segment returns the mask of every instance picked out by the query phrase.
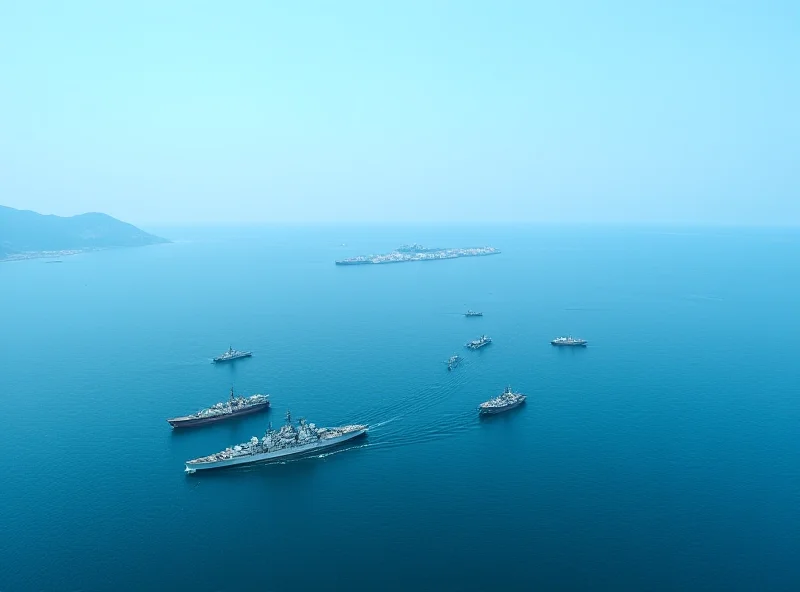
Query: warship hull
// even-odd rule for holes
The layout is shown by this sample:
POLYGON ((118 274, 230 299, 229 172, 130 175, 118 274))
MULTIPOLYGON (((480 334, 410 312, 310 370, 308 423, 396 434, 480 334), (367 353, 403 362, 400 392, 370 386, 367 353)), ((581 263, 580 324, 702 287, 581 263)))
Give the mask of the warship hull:
POLYGON ((588 342, 576 342, 568 343, 551 341, 551 345, 558 347, 586 347, 587 343, 588 342))
POLYGON ((174 428, 183 428, 196 427, 229 419, 267 410, 270 406, 270 402, 268 401, 262 404, 253 405, 243 409, 210 417, 180 417, 167 419, 168 423, 174 428))
POLYGON ((481 416, 490 415, 494 415, 506 412, 516 408, 524 404, 526 400, 521 400, 521 401, 500 407, 479 407, 479 413, 481 416))
POLYGON ((334 438, 330 438, 307 444, 276 451, 238 457, 216 461, 192 463, 186 463, 185 472, 192 474, 200 470, 206 470, 227 468, 235 466, 249 465, 283 461, 288 459, 318 454, 324 450, 333 448, 343 443, 365 435, 367 431, 367 427, 334 438))

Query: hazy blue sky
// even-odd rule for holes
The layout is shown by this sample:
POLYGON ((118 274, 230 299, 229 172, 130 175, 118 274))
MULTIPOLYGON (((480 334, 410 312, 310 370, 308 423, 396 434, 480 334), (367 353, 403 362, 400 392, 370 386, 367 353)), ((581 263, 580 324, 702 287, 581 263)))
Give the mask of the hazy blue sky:
POLYGON ((103 211, 136 223, 269 221, 436 220, 626 221, 800 223, 800 2, 673 1, 532 2, 235 1, 45 2, 13 0, 0 3, 0 204, 52 213, 103 211))

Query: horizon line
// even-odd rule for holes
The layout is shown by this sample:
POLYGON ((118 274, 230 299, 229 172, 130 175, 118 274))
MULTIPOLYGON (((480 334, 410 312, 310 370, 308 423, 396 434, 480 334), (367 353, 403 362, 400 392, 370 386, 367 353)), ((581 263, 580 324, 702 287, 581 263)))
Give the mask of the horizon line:
POLYGON ((437 227, 445 227, 540 226, 625 227, 715 228, 792 229, 800 229, 800 221, 778 222, 737 222, 715 221, 523 221, 516 220, 512 221, 395 221, 377 220, 375 221, 240 221, 220 222, 216 221, 174 222, 128 222, 140 227, 159 228, 237 228, 246 227, 250 228, 269 227, 361 227, 365 226, 398 227, 424 226, 437 227))

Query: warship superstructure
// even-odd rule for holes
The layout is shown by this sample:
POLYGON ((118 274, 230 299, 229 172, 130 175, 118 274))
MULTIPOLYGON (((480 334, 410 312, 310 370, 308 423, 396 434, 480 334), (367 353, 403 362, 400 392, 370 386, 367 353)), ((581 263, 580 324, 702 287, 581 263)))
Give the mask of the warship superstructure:
POLYGON ((231 346, 229 350, 217 357, 213 358, 213 362, 215 363, 231 361, 242 358, 251 357, 253 352, 247 351, 234 350, 231 346))
POLYGON ((479 339, 473 340, 466 343, 465 346, 469 349, 476 350, 481 348, 487 345, 492 343, 492 339, 486 335, 482 335, 479 339))
POLYGON ((513 392, 509 385, 502 394, 479 405, 479 411, 480 415, 491 415, 501 413, 515 408, 524 403, 526 399, 526 395, 513 392))
POLYGON ((574 338, 570 336, 565 337, 559 337, 551 341, 551 344, 555 346, 571 346, 573 347, 578 346, 578 347, 587 345, 587 341, 583 339, 574 338))
POLYGON ((187 461, 184 466, 187 473, 193 473, 199 470, 207 470, 248 464, 265 463, 285 460, 289 458, 316 454, 367 433, 368 425, 350 425, 328 428, 318 428, 312 423, 307 423, 304 419, 300 419, 297 426, 293 425, 290 412, 287 412, 285 425, 278 430, 273 430, 271 425, 261 440, 254 436, 247 442, 227 448, 217 453, 187 461))
POLYGON ((406 244, 402 245, 396 249, 396 252, 403 253, 411 254, 432 253, 444 250, 438 247, 426 247, 417 243, 412 244, 406 244))
POLYGON ((233 388, 231 388, 229 400, 225 402, 221 402, 199 411, 195 414, 167 419, 168 423, 175 428, 184 427, 192 427, 220 421, 234 417, 245 415, 265 410, 270 407, 269 395, 257 394, 247 397, 235 396, 233 388))
POLYGON ((484 313, 480 312, 474 311, 470 309, 465 313, 464 314, 465 317, 482 317, 484 313))

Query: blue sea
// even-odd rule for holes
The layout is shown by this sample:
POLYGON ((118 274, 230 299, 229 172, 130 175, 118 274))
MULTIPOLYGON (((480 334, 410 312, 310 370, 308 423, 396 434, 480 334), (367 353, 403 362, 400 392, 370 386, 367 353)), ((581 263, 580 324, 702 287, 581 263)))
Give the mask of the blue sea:
POLYGON ((0 591, 59 590, 455 590, 800 590, 800 313, 800 231, 776 229, 429 225, 156 229, 173 244, 75 255, 58 264, 35 260, 0 264, 0 591), (320 425, 371 423, 369 437, 318 459, 186 476, 183 462, 262 434, 269 421, 279 426, 287 409, 320 425), (406 241, 441 246, 493 245, 503 250, 499 256, 383 266, 336 267, 335 258, 391 250, 406 241), (225 399, 232 385, 241 394, 268 392, 274 405, 271 412, 187 432, 174 432, 164 420, 225 399), (510 386, 529 395, 524 408, 480 421, 475 406, 510 386), (231 346, 255 351, 252 358, 216 367, 210 359, 231 346), (586 349, 554 349, 548 341, 565 333, 590 340, 586 349), (462 344, 485 333, 495 340, 487 349, 469 353, 462 344), (443 362, 455 352, 467 358, 451 373, 443 362), (467 308, 484 311, 483 318, 464 318, 467 308))

